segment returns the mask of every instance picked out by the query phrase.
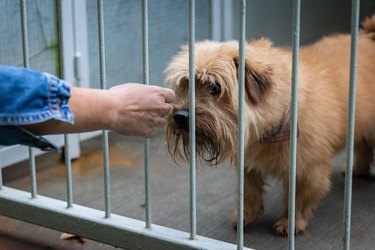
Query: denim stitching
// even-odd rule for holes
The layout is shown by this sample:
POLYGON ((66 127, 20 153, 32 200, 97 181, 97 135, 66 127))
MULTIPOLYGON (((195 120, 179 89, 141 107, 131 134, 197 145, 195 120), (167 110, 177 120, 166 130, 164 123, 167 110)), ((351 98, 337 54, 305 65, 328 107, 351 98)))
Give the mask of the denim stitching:
POLYGON ((50 119, 54 119, 59 120, 73 124, 74 122, 74 116, 68 105, 68 100, 70 97, 70 85, 64 81, 61 80, 47 73, 43 73, 44 79, 48 85, 48 106, 49 110, 41 111, 36 113, 32 113, 20 115, 4 115, 0 117, 0 125, 14 125, 31 124, 38 123, 46 121, 50 119), (57 98, 60 98, 60 111, 57 105, 57 98))

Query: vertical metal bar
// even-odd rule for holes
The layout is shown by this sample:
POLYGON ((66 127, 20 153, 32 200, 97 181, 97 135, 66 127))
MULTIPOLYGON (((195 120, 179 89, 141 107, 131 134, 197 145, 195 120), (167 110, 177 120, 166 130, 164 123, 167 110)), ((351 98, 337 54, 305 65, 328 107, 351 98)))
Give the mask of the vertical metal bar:
MULTIPOLYGON (((98 22, 99 44, 99 51, 100 73, 100 84, 102 89, 106 89, 106 74, 105 53, 104 20, 103 1, 101 0, 97 0, 98 22)), ((108 131, 103 129, 102 134, 102 147, 103 153, 104 175, 105 201, 105 218, 109 218, 111 215, 110 186, 110 181, 109 160, 109 156, 108 135, 108 131)))
POLYGON ((232 28, 234 24, 233 23, 234 18, 233 13, 234 13, 233 8, 234 4, 233 1, 222 0, 222 11, 223 11, 221 19, 222 19, 222 24, 221 22, 222 28, 222 40, 224 41, 228 40, 233 39, 233 28, 232 28))
POLYGON ((190 0, 189 5, 189 101, 189 135, 190 165, 190 239, 196 239, 196 152, 195 119, 195 0, 190 0))
POLYGON ((68 134, 64 134, 64 158, 66 170, 67 184, 67 208, 72 208, 73 206, 73 193, 72 178, 71 165, 70 152, 69 148, 70 146, 69 142, 69 138, 68 134))
MULTIPOLYGON (((64 16, 63 14, 64 8, 63 8, 65 0, 60 0, 58 6, 58 14, 59 36, 59 42, 60 54, 59 52, 60 60, 60 71, 61 77, 62 79, 66 79, 65 54, 65 46, 63 36, 64 38, 64 26, 63 24, 64 20, 64 16)), ((66 134, 64 134, 64 148, 65 162, 67 182, 67 207, 70 208, 73 206, 73 193, 72 180, 71 165, 71 161, 69 145, 69 136, 66 134)))
POLYGON ((3 180, 2 169, 0 166, 0 191, 3 187, 3 180))
POLYGON ((354 139, 355 115, 356 82, 357 64, 358 35, 360 1, 358 0, 352 0, 351 41, 350 69, 350 78, 348 112, 347 141, 347 157, 345 178, 344 219, 344 249, 349 250, 350 248, 351 213, 352 191, 352 179, 353 161, 354 139))
POLYGON ((37 188, 36 171, 35 154, 33 148, 31 147, 28 148, 29 152, 29 169, 31 181, 31 196, 32 198, 36 198, 37 196, 37 188))
MULTIPOLYGON (((23 60, 23 64, 25 68, 29 68, 29 63, 28 42, 28 34, 26 8, 26 1, 24 0, 20 0, 21 22, 22 38, 23 60)), ((34 151, 32 147, 28 147, 29 153, 29 167, 31 182, 31 198, 35 198, 37 194, 36 175, 35 155, 34 151)))
POLYGON ((221 12, 222 5, 221 1, 214 0, 210 0, 209 5, 210 3, 210 20, 209 18, 210 23, 209 28, 210 26, 210 36, 212 40, 216 40, 218 41, 222 40, 221 37, 222 33, 221 31, 223 26, 221 23, 222 19, 222 15, 219 15, 217 14, 221 12))
POLYGON ((240 4, 239 15, 240 13, 240 28, 239 35, 240 33, 239 44, 239 65, 238 76, 239 82, 238 105, 238 158, 238 181, 237 185, 238 193, 238 202, 237 206, 238 210, 237 212, 238 216, 237 221, 237 249, 243 249, 243 211, 244 203, 243 199, 244 195, 244 133, 244 110, 245 88, 245 43, 246 21, 246 0, 242 0, 240 4))
MULTIPOLYGON (((144 142, 144 152, 145 160, 144 164, 145 172, 145 197, 146 219, 146 228, 151 228, 152 219, 151 209, 152 205, 151 200, 151 184, 150 171, 151 173, 150 166, 150 139, 146 138, 144 142)), ((142 34, 143 56, 143 80, 144 84, 149 85, 149 61, 148 38, 148 0, 142 0, 142 34)))
POLYGON ((288 245, 288 249, 295 249, 295 207, 296 185, 296 166, 297 144, 297 136, 298 102, 298 61, 299 57, 300 37, 300 0, 293 0, 293 34, 292 45, 293 49, 292 56, 292 90, 291 125, 290 158, 289 181, 289 202, 288 209, 289 207, 288 216, 289 220, 288 221, 288 234, 289 238, 288 245))
POLYGON ((29 68, 28 46, 27 20, 26 9, 26 1, 24 0, 20 0, 21 21, 22 37, 23 58, 23 64, 25 68, 29 68))

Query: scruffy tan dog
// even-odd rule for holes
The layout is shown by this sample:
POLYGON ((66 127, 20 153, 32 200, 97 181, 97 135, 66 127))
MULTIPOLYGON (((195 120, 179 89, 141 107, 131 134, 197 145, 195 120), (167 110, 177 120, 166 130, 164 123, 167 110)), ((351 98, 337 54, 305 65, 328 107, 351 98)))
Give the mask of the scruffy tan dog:
MULTIPOLYGON (((350 36, 341 34, 323 38, 314 44, 300 48, 299 77, 298 122, 299 132, 297 154, 296 217, 295 233, 299 234, 305 231, 314 209, 322 198, 330 190, 330 178, 331 160, 334 155, 345 147, 346 140, 350 53, 350 36)), ((246 47, 245 84, 246 93, 245 114, 245 170, 244 225, 252 224, 263 211, 263 196, 265 177, 270 176, 280 180, 284 186, 284 214, 274 225, 274 234, 284 236, 288 234, 288 194, 290 109, 291 103, 291 51, 275 47, 265 38, 248 43, 246 47)), ((235 164, 237 160, 238 92, 237 67, 238 63, 238 41, 222 42, 205 41, 196 43, 196 68, 195 72, 196 86, 196 127, 197 153, 210 164, 217 164, 227 159, 235 164)), ((375 16, 365 21, 359 35, 357 83, 357 94, 355 126, 355 152, 354 175, 362 175, 366 174, 373 159, 373 148, 375 144, 375 16)), ((187 157, 188 145, 188 109, 189 105, 188 90, 189 78, 188 47, 183 47, 181 52, 173 59, 166 70, 167 80, 176 92, 173 114, 169 120, 166 136, 169 152, 177 160, 187 157)), ((237 223, 236 209, 232 216, 233 225, 237 223)))

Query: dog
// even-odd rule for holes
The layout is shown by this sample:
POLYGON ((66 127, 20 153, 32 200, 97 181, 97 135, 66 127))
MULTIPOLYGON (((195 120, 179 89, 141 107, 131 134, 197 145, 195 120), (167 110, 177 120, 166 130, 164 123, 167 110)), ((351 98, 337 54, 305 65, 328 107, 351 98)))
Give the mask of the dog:
MULTIPOLYGON (((334 155, 345 148, 347 128, 351 37, 347 34, 338 34, 325 37, 313 44, 301 47, 299 52, 298 91, 298 136, 297 140, 295 230, 296 235, 304 233, 318 203, 330 190, 331 161, 334 155)), ((285 237, 288 233, 288 182, 289 174, 292 53, 290 49, 274 47, 268 39, 262 38, 247 43, 245 49, 245 106, 244 110, 245 146, 244 207, 244 226, 246 227, 255 221, 262 212, 264 187, 267 177, 272 177, 281 181, 284 188, 283 216, 273 225, 274 234, 285 237)), ((209 164, 217 164, 228 161, 237 166, 238 111, 238 71, 239 49, 237 41, 220 42, 204 41, 195 44, 195 58, 196 106, 196 153, 209 164)), ((373 159, 373 149, 375 145, 375 106, 372 101, 375 95, 375 15, 364 21, 358 37, 358 55, 355 127, 355 151, 353 175, 358 176, 367 174, 373 159)), ((166 80, 175 91, 176 95, 172 114, 168 119, 165 136, 168 150, 176 162, 188 158, 189 130, 189 65, 188 46, 183 46, 181 50, 171 61, 166 69, 166 80)), ((235 227, 237 223, 237 212, 234 208, 231 221, 235 227)))

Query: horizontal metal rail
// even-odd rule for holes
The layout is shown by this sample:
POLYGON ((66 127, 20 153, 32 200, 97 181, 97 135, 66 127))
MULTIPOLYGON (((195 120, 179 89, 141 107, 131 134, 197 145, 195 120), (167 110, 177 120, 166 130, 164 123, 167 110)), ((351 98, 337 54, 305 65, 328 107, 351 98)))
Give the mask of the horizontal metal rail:
POLYGON ((224 250, 236 249, 236 245, 200 236, 196 236, 195 240, 191 240, 188 233, 156 225, 149 229, 145 228, 145 222, 113 214, 109 218, 105 218, 102 211, 74 204, 72 208, 66 208, 66 202, 46 197, 40 195, 36 198, 30 200, 30 193, 7 187, 3 187, 0 192, 0 214, 17 219, 42 226, 74 234, 90 239, 126 249, 148 249, 153 250, 156 248, 165 250, 186 249, 201 249, 224 250))

